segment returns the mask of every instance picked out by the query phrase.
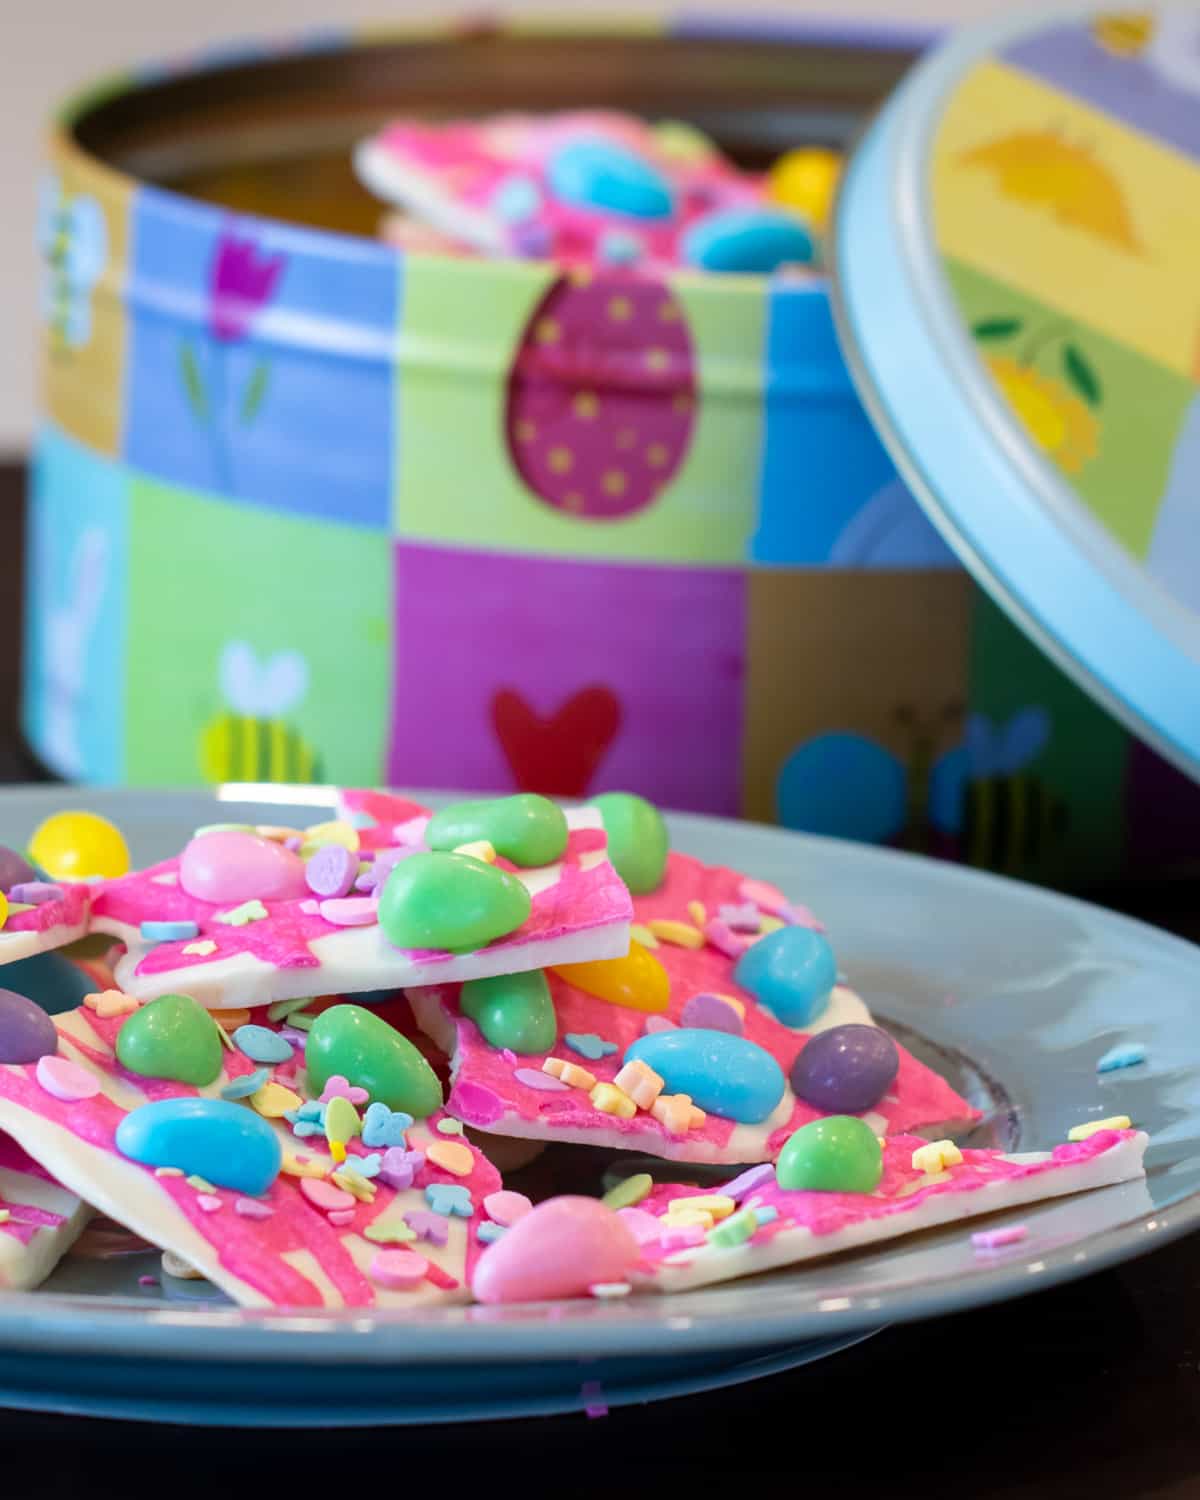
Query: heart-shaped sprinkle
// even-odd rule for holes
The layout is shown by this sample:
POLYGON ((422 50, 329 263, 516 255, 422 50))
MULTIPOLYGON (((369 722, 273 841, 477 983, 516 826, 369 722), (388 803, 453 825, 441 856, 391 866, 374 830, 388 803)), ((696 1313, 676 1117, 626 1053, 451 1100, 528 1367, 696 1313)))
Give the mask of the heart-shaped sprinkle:
POLYGON ((371 1261, 368 1274, 376 1284, 392 1289, 410 1289, 418 1285, 424 1278, 429 1263, 426 1258, 411 1251, 403 1250, 381 1250, 374 1255, 371 1261))
POLYGON ((315 1207, 327 1213, 354 1209, 355 1201, 353 1195, 320 1178, 302 1177, 300 1181, 300 1192, 315 1207))

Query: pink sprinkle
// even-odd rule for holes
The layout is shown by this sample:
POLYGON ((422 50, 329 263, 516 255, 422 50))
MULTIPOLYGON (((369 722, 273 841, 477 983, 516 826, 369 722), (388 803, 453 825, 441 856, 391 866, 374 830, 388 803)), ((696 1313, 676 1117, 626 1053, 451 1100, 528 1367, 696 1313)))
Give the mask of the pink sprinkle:
POLYGON ((606 1417, 609 1412, 609 1408, 603 1399, 602 1387, 599 1382, 585 1382, 581 1388, 581 1397, 585 1404, 584 1409, 588 1418, 599 1418, 606 1417))
POLYGON ((484 1197, 483 1208, 492 1221, 506 1228, 516 1222, 532 1209, 531 1200, 523 1194, 512 1190, 499 1190, 484 1197))
POLYGON ((501 1052, 502 1059, 511 1066, 515 1065, 517 1061, 517 1056, 510 1048, 503 1048, 501 1052))
POLYGON ((618 1216, 627 1226, 639 1244, 658 1239, 661 1233, 660 1219, 649 1212, 632 1205, 618 1211, 618 1216))
POLYGON ((455 1278, 445 1271, 433 1261, 429 1261, 425 1273, 425 1278, 433 1285, 441 1290, 452 1291, 458 1288, 460 1283, 455 1278))
POLYGON ((330 1223, 338 1227, 346 1227, 354 1221, 356 1211, 352 1209, 330 1211, 327 1216, 330 1223))
POLYGON ((356 1106, 365 1103, 368 1098, 368 1091, 361 1087, 350 1085, 348 1079, 343 1075, 330 1075, 319 1098, 319 1103, 329 1103, 334 1097, 343 1097, 356 1106))
POLYGON ((274 1210, 269 1204, 243 1197, 238 1197, 234 1203, 234 1209, 237 1214, 251 1219, 262 1220, 273 1216, 274 1210))
POLYGON ((665 1016, 652 1014, 647 1017, 643 1028, 644 1034, 652 1034, 675 1029, 679 1029, 676 1023, 665 1016))
POLYGON ((419 815, 393 826, 392 835, 399 844, 412 846, 423 844, 426 831, 431 820, 428 815, 419 815))
POLYGON ((762 914, 758 906, 751 902, 746 902, 738 905, 727 903, 718 906, 717 918, 737 932, 757 933, 761 922, 762 914))
POLYGON ((971 1242, 975 1249, 987 1251, 1001 1248, 1021 1242, 1027 1238, 1029 1231, 1026 1225, 1022 1224, 972 1233, 971 1242))
POLYGON ((299 910, 306 915, 319 915, 321 903, 315 899, 308 898, 300 902, 299 910))
POLYGON ((217 1195, 202 1193, 197 1195, 196 1201, 198 1208, 207 1213, 217 1212, 222 1206, 222 1201, 217 1195))
POLYGON ((368 1274, 378 1285, 393 1289, 411 1289, 425 1279, 430 1263, 426 1258, 412 1251, 401 1249, 378 1251, 371 1260, 368 1274))
POLYGON ((70 1102, 91 1098, 100 1093, 100 1083, 94 1075, 69 1059, 47 1054, 37 1061, 35 1073, 37 1081, 44 1090, 60 1100, 70 1102))
POLYGON ((335 925, 345 927, 365 926, 376 924, 378 920, 378 903, 370 897, 361 896, 357 897, 333 898, 320 901, 320 914, 323 919, 335 925))
POLYGON ((728 924, 718 919, 709 919, 704 928, 704 933, 708 942, 726 957, 738 958, 750 944, 750 938, 737 935, 728 924))
POLYGON ((328 1180, 320 1178, 302 1177, 300 1181, 300 1189, 303 1196, 315 1207, 327 1213, 354 1209, 356 1201, 352 1194, 343 1190, 328 1180))
POLYGON ((825 926, 808 907, 800 904, 787 903, 778 910, 775 914, 787 924, 805 927, 821 933, 826 931, 825 926))
POLYGON ((747 877, 742 879, 739 885, 738 894, 742 901, 752 903, 773 914, 787 904, 787 899, 780 890, 769 882, 747 877))
POLYGON ((697 1223, 663 1230, 657 1239, 664 1250, 671 1251, 696 1246, 705 1240, 705 1232, 697 1223))
POLYGON ((158 1279, 152 1275, 146 1274, 138 1277, 138 1285, 149 1287, 159 1285, 158 1279))
POLYGON ((565 1084, 558 1078, 540 1071, 528 1068, 519 1068, 514 1071, 513 1076, 516 1081, 532 1089, 546 1091, 569 1091, 569 1085, 565 1084))

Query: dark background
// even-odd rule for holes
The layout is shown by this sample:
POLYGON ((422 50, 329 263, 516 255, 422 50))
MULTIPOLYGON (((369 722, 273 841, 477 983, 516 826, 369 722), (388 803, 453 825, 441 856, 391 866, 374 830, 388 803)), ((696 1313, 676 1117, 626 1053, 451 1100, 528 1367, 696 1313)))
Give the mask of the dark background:
MULTIPOLYGON (((520 1486, 546 1496, 604 1493, 612 1500, 644 1500, 651 1481, 674 1500, 726 1486, 740 1500, 757 1495, 762 1478, 777 1478, 797 1500, 815 1483, 836 1485, 836 1494, 981 1500, 1019 1495, 1060 1499, 1200 1496, 1200 1238, 1187 1238, 1117 1270, 1012 1303, 927 1324, 890 1329, 852 1350, 800 1371, 709 1395, 614 1411, 606 1418, 577 1416, 461 1427, 286 1433, 175 1428, 0 1411, 0 1497, 95 1495, 165 1499, 220 1489, 260 1500, 320 1500, 332 1492, 382 1500, 439 1500, 463 1493, 496 1500, 520 1486)), ((0 467, 0 783, 41 774, 21 746, 17 726, 24 476, 18 465, 0 467)), ((1091 892, 1098 899, 1193 938, 1200 938, 1200 908, 1194 888, 1166 884, 1091 892)))

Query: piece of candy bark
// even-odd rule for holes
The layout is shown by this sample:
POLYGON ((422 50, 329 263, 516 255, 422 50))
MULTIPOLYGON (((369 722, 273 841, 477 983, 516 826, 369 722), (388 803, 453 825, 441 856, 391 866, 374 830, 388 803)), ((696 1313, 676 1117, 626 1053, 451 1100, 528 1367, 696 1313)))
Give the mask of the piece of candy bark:
MULTIPOLYGON (((451 1112, 478 1129, 500 1135, 611 1146, 679 1160, 731 1164, 773 1160, 795 1128, 834 1111, 798 1099, 788 1082, 795 1060, 811 1034, 871 1020, 866 1007, 852 989, 836 983, 816 1017, 800 1028, 786 1026, 733 978, 737 955, 756 937, 751 927, 780 931, 782 919, 759 904, 764 902, 793 919, 815 922, 808 912, 791 908, 780 893, 731 871, 672 852, 659 890, 634 899, 634 932, 651 945, 618 964, 580 965, 569 978, 550 970, 548 980, 556 1015, 557 1041, 549 1053, 514 1054, 489 1043, 477 1024, 463 1014, 456 985, 408 991, 418 1022, 452 1059, 451 1112), (712 929, 721 947, 705 937, 712 929)), ((904 1049, 896 1047, 897 1069, 883 1096, 861 1115, 878 1135, 931 1129, 943 1134, 969 1126, 979 1114, 943 1080, 904 1049)))
POLYGON ((7 895, 0 895, 0 912, 4 917, 0 930, 0 965, 23 959, 63 947, 82 938, 88 930, 91 889, 86 885, 35 881, 14 884, 7 895))
POLYGON ((699 1190, 675 1185, 658 1186, 636 1205, 641 1261, 633 1280, 665 1292, 682 1291, 879 1242, 902 1235, 1059 1196, 1143 1178, 1146 1134, 1132 1130, 1100 1131, 1086 1141, 1056 1146, 1053 1151, 1009 1154, 994 1150, 963 1149, 960 1161, 929 1174, 912 1165, 912 1157, 926 1143, 914 1136, 890 1136, 883 1146, 883 1177, 873 1192, 789 1191, 779 1187, 772 1174, 759 1177, 745 1193, 732 1186, 738 1202, 732 1210, 720 1187, 699 1190), (704 1202, 716 1205, 716 1213, 703 1209, 704 1202))
POLYGON ((59 1183, 10 1137, 0 1133, 0 1288, 23 1291, 39 1285, 73 1244, 92 1213, 82 1199, 59 1183))
MULTIPOLYGON (((599 111, 536 116, 512 114, 434 124, 416 119, 397 119, 357 148, 354 165, 368 188, 443 233, 486 254, 550 258, 567 265, 649 266, 657 270, 702 262, 688 247, 698 232, 732 214, 753 215, 793 234, 793 259, 810 259, 812 251, 799 219, 768 205, 760 180, 737 169, 698 132, 689 132, 685 148, 679 128, 655 127, 631 116, 599 111)), ((763 243, 742 225, 736 255, 763 243)), ((759 270, 758 263, 727 268, 759 270)))
MULTIPOLYGON (((47 1089, 34 1065, 0 1067, 0 1125, 69 1188, 82 1189, 101 1212, 185 1261, 244 1306, 366 1307, 466 1299, 487 1197, 501 1189, 500 1176, 468 1141, 439 1132, 440 1111, 421 1121, 362 1098, 352 1078, 329 1079, 318 1099, 307 1088, 299 1051, 286 1063, 263 1066, 236 1048, 225 1050, 219 1075, 204 1087, 144 1076, 121 1066, 116 1057, 121 1029, 140 1013, 107 1018, 84 1008, 56 1016, 60 1063, 74 1068, 74 1088, 47 1089), (425 1263, 417 1278, 415 1260, 397 1264, 388 1257, 402 1247, 425 1263), (337 1125, 326 1118, 331 1106, 340 1100, 337 1125)), ((252 1015, 252 1025, 279 1033, 263 1011, 252 1015)))
POLYGON ((415 803, 385 794, 345 792, 340 803, 347 816, 281 840, 241 829, 204 832, 189 843, 182 856, 96 888, 91 927, 124 940, 129 951, 114 967, 120 988, 139 999, 183 992, 210 1008, 253 1006, 315 994, 374 990, 446 980, 465 980, 614 955, 626 951, 632 907, 628 893, 606 856, 603 826, 595 809, 569 812, 563 857, 538 868, 518 868, 500 859, 491 864, 454 852, 422 853, 421 837, 429 813, 415 803), (323 893, 342 890, 330 855, 352 843, 362 865, 352 892, 331 898, 323 893), (389 873, 410 889, 412 923, 396 928, 396 902, 389 900, 389 873), (425 930, 436 934, 439 946, 395 945, 388 934, 425 930), (431 889, 410 877, 419 863, 431 889), (456 881, 466 888, 459 906, 456 881), (452 942, 460 925, 464 942, 452 942))

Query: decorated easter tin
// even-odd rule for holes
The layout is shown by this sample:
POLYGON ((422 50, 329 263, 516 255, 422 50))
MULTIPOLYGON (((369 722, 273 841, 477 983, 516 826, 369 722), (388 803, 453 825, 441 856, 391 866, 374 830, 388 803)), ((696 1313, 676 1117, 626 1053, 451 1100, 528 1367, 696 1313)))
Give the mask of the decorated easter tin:
POLYGON ((43 190, 45 417, 34 466, 23 721, 32 748, 58 774, 99 782, 303 779, 534 788, 570 797, 630 785, 666 804, 905 844, 1055 879, 1100 875, 1131 855, 1153 861, 1196 850, 1194 812, 1155 820, 1161 787, 1184 779, 1117 727, 979 593, 902 484, 858 401, 836 340, 825 278, 674 275, 638 290, 575 281, 543 263, 401 253, 374 238, 380 210, 351 177, 351 146, 390 116, 603 105, 694 122, 752 166, 803 140, 844 141, 901 77, 915 43, 683 17, 582 31, 569 23, 417 28, 384 36, 322 35, 139 73, 74 102, 57 124, 43 190), (664 358, 668 378, 639 386, 636 423, 625 391, 564 377, 561 399, 620 469, 622 508, 599 515, 541 439, 526 379, 548 317, 664 358))

